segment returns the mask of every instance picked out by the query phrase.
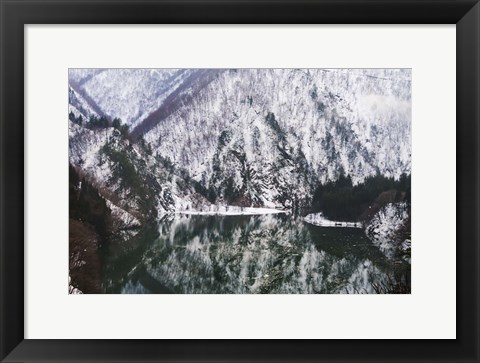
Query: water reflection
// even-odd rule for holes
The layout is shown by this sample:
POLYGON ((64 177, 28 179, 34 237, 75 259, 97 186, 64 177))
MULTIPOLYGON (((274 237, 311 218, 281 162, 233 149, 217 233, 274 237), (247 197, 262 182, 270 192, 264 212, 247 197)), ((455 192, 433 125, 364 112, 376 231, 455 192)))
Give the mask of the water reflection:
POLYGON ((143 247, 132 258, 124 257, 125 262, 111 261, 115 268, 107 269, 106 278, 108 292, 136 293, 234 293, 238 294, 265 293, 364 293, 389 292, 388 288, 399 283, 407 284, 410 270, 409 264, 387 258, 371 243, 360 229, 315 227, 288 215, 232 216, 196 216, 177 215, 165 217, 159 221, 153 237, 151 232, 138 244, 143 247))

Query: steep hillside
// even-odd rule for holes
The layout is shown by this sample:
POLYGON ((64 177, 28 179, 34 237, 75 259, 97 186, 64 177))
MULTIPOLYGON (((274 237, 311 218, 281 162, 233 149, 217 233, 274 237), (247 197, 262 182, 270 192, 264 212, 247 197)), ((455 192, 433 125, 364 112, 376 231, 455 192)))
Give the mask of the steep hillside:
POLYGON ((188 207, 192 208, 207 204, 206 199, 195 191, 195 183, 176 174, 164 164, 162 159, 151 156, 149 151, 141 143, 136 144, 114 127, 109 127, 93 129, 79 125, 70 121, 69 126, 70 139, 69 143, 70 151, 69 158, 71 164, 79 170, 83 177, 90 181, 108 201, 112 212, 122 216, 126 221, 142 223, 151 218, 156 218, 158 214, 188 207))
POLYGON ((69 71, 71 124, 70 129, 71 162, 119 198, 120 207, 133 212, 169 211, 215 204, 306 210, 311 207, 313 195, 318 186, 346 175, 355 185, 374 175, 397 179, 411 171, 411 78, 410 70, 378 69, 357 70, 337 69, 279 69, 183 70, 129 69, 83 70, 69 71), (106 118, 104 128, 87 127, 75 121, 80 117, 87 121, 93 116, 106 118), (111 124, 112 118, 121 118, 120 122, 130 126, 130 137, 118 132, 111 124), (125 180, 124 170, 134 170, 135 177, 125 180), (144 196, 151 205, 140 205, 144 196), (145 189, 135 183, 148 185, 145 189))
POLYGON ((85 99, 91 109, 95 110, 96 114, 112 119, 117 118, 132 128, 142 121, 154 111, 158 109, 168 97, 173 92, 187 80, 192 72, 191 70, 161 69, 101 69, 97 70, 79 69, 69 69, 69 83, 71 88, 85 99))
POLYGON ((212 192, 212 196, 221 202, 251 205, 291 208, 310 205, 313 188, 318 184, 337 179, 341 175, 349 175, 355 184, 374 174, 397 178, 403 173, 410 174, 411 165, 410 124, 411 120, 410 97, 410 70, 347 70, 243 69, 222 71, 183 107, 175 111, 155 127, 146 133, 145 138, 155 153, 170 161, 176 167, 189 171, 190 176, 212 192))

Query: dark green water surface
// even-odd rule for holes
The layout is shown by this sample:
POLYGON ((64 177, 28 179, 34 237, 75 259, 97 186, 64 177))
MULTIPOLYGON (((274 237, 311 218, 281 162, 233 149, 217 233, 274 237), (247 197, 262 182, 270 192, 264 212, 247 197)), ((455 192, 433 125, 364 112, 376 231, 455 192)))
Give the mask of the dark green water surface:
POLYGON ((410 264, 400 259, 387 258, 365 235, 362 229, 319 227, 308 224, 300 218, 280 214, 275 215, 241 216, 192 216, 184 215, 166 216, 157 222, 142 229, 134 237, 119 239, 103 249, 103 283, 106 293, 174 293, 203 294, 298 293, 387 293, 408 291, 410 284, 410 264))

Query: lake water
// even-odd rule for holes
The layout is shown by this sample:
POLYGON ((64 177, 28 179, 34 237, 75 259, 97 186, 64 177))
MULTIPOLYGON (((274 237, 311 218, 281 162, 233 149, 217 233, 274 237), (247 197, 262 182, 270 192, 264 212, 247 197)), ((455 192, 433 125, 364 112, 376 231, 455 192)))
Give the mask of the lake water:
POLYGON ((119 242, 113 242, 103 250, 103 282, 106 293, 202 293, 207 294, 296 293, 387 293, 409 290, 410 282, 410 264, 400 259, 387 258, 365 235, 362 229, 322 227, 314 226, 290 215, 224 216, 178 215, 166 216, 157 222, 142 229, 135 237, 119 242))

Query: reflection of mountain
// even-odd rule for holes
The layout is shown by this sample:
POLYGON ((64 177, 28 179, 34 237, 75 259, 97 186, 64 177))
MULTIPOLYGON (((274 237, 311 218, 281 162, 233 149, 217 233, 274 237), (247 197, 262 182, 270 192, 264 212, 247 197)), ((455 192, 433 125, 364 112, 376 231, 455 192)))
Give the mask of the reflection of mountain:
POLYGON ((137 271, 123 287, 122 293, 141 292, 210 293, 332 293, 375 292, 372 283, 385 283, 396 276, 399 269, 403 268, 384 258, 383 254, 359 231, 351 229, 335 229, 310 226, 299 220, 277 215, 227 217, 177 216, 160 222, 158 240, 146 250, 137 271))

